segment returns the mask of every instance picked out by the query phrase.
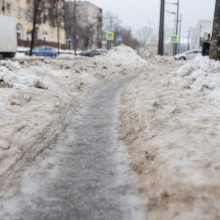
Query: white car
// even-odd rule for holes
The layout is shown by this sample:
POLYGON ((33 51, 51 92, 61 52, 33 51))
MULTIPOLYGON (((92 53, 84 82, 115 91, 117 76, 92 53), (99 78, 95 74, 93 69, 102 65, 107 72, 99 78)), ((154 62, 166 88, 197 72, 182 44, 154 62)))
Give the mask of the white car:
POLYGON ((175 60, 189 60, 194 59, 194 58, 202 53, 202 49, 192 49, 194 50, 190 50, 180 54, 178 54, 174 56, 175 60))

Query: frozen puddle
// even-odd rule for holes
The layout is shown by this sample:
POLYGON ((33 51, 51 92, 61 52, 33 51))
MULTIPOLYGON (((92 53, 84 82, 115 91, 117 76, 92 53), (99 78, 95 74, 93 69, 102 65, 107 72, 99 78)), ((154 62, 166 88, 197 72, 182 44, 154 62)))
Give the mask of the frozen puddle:
POLYGON ((25 171, 20 192, 15 196, 3 203, 2 207, 4 211, 2 215, 0 214, 1 219, 41 219, 54 220, 58 219, 95 220, 140 220, 145 219, 144 212, 144 203, 138 196, 136 179, 129 169, 129 156, 127 152, 127 147, 120 142, 118 132, 119 128, 118 119, 120 99, 120 90, 132 77, 118 79, 109 85, 107 85, 90 97, 87 98, 80 113, 76 115, 69 113, 67 120, 67 127, 64 133, 60 135, 59 139, 52 151, 46 151, 25 171))

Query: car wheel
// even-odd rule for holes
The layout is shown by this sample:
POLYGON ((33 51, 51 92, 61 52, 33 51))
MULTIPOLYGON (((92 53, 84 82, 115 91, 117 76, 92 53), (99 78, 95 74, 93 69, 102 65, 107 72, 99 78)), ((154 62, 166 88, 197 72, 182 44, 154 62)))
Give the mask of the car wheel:
POLYGON ((180 57, 179 60, 186 60, 186 58, 184 57, 180 57))

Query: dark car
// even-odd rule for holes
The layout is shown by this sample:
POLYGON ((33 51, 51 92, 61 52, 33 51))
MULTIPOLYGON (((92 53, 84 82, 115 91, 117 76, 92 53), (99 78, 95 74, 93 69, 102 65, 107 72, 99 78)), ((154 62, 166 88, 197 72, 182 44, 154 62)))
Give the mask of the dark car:
POLYGON ((89 51, 84 51, 80 53, 81 56, 85 56, 92 57, 96 56, 101 55, 101 52, 97 50, 87 50, 89 51))
MULTIPOLYGON (((32 54, 38 56, 52 57, 56 57, 57 56, 57 52, 56 48, 49 46, 40 46, 42 47, 37 47, 33 49, 32 54)), ((26 55, 30 55, 30 51, 29 50, 26 54, 26 55)))

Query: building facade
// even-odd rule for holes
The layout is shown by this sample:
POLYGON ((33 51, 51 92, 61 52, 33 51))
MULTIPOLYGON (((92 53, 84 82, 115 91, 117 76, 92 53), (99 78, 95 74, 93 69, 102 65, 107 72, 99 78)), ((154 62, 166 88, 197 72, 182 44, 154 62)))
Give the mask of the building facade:
MULTIPOLYGON (((33 9, 33 0, 0 0, 0 15, 10 16, 15 18, 16 19, 16 23, 17 35, 18 40, 29 41, 31 40, 32 25, 33 9)), ((35 39, 47 42, 57 42, 58 38, 57 30, 57 26, 56 24, 52 25, 52 23, 49 17, 49 13, 45 8, 45 12, 43 12, 44 16, 48 16, 46 20, 37 24, 35 39)), ((59 35, 61 44, 65 44, 66 42, 64 26, 64 21, 60 21, 59 35)), ((61 2, 55 7, 59 7, 61 11, 62 10, 63 10, 64 5, 63 1, 59 1, 61 2)))
POLYGON ((84 2, 77 1, 76 3, 72 2, 65 2, 65 10, 64 8, 65 14, 65 26, 67 37, 68 38, 72 39, 72 44, 76 43, 78 49, 99 48, 102 46, 102 32, 103 18, 103 14, 102 9, 91 3, 87 1, 82 1, 84 2), (76 35, 76 39, 73 39, 75 35, 76 35))
POLYGON ((211 37, 212 31, 213 21, 209 20, 200 20, 196 26, 197 27, 190 28, 190 49, 197 49, 201 47, 205 39, 206 41, 208 37, 211 37))

